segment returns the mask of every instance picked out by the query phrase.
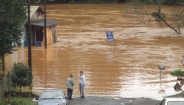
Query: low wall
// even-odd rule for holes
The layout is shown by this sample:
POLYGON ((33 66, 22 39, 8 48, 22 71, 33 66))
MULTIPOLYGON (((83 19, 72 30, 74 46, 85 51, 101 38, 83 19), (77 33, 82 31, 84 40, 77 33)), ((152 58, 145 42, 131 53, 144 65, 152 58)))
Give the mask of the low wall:
POLYGON ((7 91, 11 88, 8 87, 10 86, 8 81, 8 77, 6 76, 5 75, 1 81, 0 79, 0 98, 4 98, 3 97, 6 91, 7 91))

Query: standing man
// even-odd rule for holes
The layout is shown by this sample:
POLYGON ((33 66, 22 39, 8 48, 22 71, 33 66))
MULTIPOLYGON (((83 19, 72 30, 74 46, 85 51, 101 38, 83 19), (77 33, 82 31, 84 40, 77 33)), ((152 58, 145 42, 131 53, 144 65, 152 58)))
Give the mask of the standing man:
POLYGON ((81 95, 81 74, 79 77, 79 85, 80 97, 81 95))
POLYGON ((74 84, 73 79, 73 75, 71 74, 69 78, 68 78, 66 83, 67 91, 67 96, 70 98, 68 99, 72 99, 73 89, 74 84))
POLYGON ((83 73, 83 71, 80 71, 80 88, 81 94, 82 92, 81 98, 84 98, 84 89, 86 81, 86 79, 83 73))

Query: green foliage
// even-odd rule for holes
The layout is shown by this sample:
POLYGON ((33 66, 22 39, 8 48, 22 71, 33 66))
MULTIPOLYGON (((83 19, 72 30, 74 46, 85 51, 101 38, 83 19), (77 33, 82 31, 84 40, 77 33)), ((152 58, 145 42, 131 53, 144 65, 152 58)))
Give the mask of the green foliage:
MULTIPOLYGON (((21 91, 27 93, 31 93, 33 92, 29 89, 22 87, 21 91)), ((20 87, 16 87, 12 90, 16 92, 20 92, 20 87)))
POLYGON ((0 80, 4 79, 3 78, 3 75, 1 73, 0 75, 0 80))
POLYGON ((69 3, 102 3, 113 2, 117 2, 119 0, 69 0, 69 3))
POLYGON ((184 4, 184 0, 125 0, 128 2, 134 3, 138 3, 141 4, 139 3, 153 4, 160 4, 171 5, 175 5, 184 4))
POLYGON ((184 76, 184 71, 179 69, 178 69, 176 70, 175 70, 169 73, 172 75, 177 76, 184 76))
POLYGON ((2 68, 2 60, 0 58, 0 71, 2 68))
POLYGON ((33 102, 31 98, 15 97, 8 97, 10 98, 6 98, 2 100, 0 100, 0 105, 36 105, 36 102, 33 102))
POLYGON ((4 58, 6 54, 10 54, 13 53, 15 46, 20 38, 22 34, 21 33, 23 28, 22 27, 26 19, 26 15, 25 0, 13 0, 15 1, 9 0, 0 0, 0 33, 0 60, 1 58, 4 63, 4 58))
POLYGON ((163 0, 163 4, 170 5, 176 5, 184 3, 184 0, 163 0))
POLYGON ((13 84, 16 86, 19 86, 20 88, 20 93, 21 91, 21 87, 24 86, 30 86, 32 83, 32 71, 30 67, 25 65, 22 63, 14 63, 13 69, 10 73, 9 71, 9 76, 10 80, 12 83, 13 84))

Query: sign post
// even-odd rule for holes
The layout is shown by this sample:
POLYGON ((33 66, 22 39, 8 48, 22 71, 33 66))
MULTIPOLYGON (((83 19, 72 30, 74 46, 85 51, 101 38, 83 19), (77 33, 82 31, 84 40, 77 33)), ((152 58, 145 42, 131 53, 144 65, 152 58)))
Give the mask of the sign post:
POLYGON ((159 93, 164 93, 166 91, 164 90, 163 90, 161 85, 162 83, 162 79, 161 81, 162 77, 162 71, 166 68, 162 65, 158 66, 158 67, 160 70, 160 88, 159 93))

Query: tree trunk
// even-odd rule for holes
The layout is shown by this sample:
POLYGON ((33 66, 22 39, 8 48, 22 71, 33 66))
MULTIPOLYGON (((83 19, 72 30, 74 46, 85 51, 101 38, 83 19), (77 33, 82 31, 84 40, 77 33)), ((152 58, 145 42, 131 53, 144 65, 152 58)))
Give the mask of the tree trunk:
POLYGON ((181 34, 180 27, 178 25, 178 30, 174 28, 169 24, 167 22, 164 18, 163 21, 167 26, 173 30, 178 34, 181 34))
POLYGON ((21 87, 23 86, 19 85, 20 89, 20 94, 22 92, 21 89, 21 87))
POLYGON ((2 59, 2 70, 5 70, 5 56, 3 56, 2 59))

